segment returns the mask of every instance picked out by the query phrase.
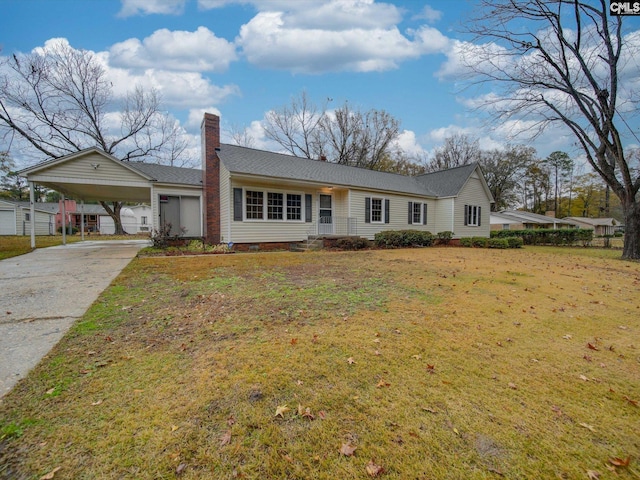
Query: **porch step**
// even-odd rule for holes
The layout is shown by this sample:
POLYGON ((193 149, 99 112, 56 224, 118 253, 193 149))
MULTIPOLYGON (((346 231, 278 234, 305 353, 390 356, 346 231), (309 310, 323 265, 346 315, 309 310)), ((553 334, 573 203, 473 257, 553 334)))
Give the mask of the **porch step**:
POLYGON ((309 237, 309 240, 306 242, 298 243, 291 246, 291 251, 298 252, 316 251, 323 248, 323 242, 321 238, 317 237, 309 237))

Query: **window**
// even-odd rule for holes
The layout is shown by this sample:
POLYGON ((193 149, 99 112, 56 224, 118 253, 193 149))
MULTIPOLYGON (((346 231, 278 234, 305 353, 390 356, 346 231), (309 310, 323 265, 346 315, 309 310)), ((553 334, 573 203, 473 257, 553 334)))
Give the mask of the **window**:
POLYGON ((465 209, 464 214, 465 214, 464 221, 465 226, 481 226, 481 207, 474 205, 465 205, 465 209))
POLYGON ((418 202, 414 202, 413 204, 412 221, 413 224, 421 224, 422 222, 422 204, 418 202))
POLYGON ((141 216, 141 225, 145 225, 149 224, 147 222, 147 216, 141 216))
POLYGON ((373 223, 377 222, 381 224, 383 219, 382 214, 382 199, 378 198, 371 198, 371 222, 373 223))
POLYGON ((506 223, 507 224, 503 224, 502 227, 503 230, 510 230, 510 224, 506 223))
POLYGON ((365 197, 365 223, 390 223, 390 199, 365 197))
POLYGON ((268 201, 268 205, 267 212, 269 220, 283 220, 283 193, 278 193, 268 192, 267 197, 268 201))
POLYGON ((246 190, 246 219, 255 219, 262 220, 264 216, 263 215, 263 192, 259 191, 252 191, 246 190))
POLYGON ((302 220, 302 195, 298 194, 287 194, 287 220, 302 220))
POLYGON ((25 221, 30 221, 30 213, 25 213, 24 217, 25 221))
POLYGON ((254 220, 285 221, 304 221, 308 215, 303 220, 303 208, 310 209, 311 205, 311 200, 310 195, 305 196, 305 203, 303 207, 303 195, 299 194, 253 190, 244 190, 241 188, 233 188, 233 221, 254 220))

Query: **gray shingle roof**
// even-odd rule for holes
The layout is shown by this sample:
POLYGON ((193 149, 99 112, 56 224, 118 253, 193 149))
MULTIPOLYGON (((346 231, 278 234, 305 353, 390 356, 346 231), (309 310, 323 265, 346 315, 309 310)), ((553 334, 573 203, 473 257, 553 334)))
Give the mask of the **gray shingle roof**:
POLYGON ((223 164, 231 173, 263 176, 284 179, 308 181, 321 184, 357 187, 435 197, 457 195, 475 168, 476 164, 440 172, 414 177, 359 168, 264 151, 226 144, 222 144, 218 155, 223 164))
MULTIPOLYGON (((59 204, 54 202, 35 202, 34 205, 35 210, 43 211, 49 213, 53 214, 57 213, 59 208, 59 204)), ((30 202, 5 200, 10 203, 14 203, 22 208, 30 209, 30 202)))
POLYGON ((149 163, 135 162, 127 162, 121 162, 158 182, 163 183, 180 184, 185 185, 202 186, 202 170, 198 169, 169 166, 149 163))

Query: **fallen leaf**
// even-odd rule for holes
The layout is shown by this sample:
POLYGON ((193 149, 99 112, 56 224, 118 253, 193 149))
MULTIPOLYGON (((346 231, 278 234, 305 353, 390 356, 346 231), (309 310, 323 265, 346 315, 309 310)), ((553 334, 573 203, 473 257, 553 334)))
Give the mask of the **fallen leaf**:
POLYGON ((354 359, 352 358, 354 357, 349 357, 347 360, 347 361, 351 366, 351 364, 355 364, 356 363, 354 359))
POLYGON ((383 473, 384 473, 384 469, 382 466, 375 464, 373 460, 372 460, 367 464, 366 469, 366 471, 370 477, 375 477, 383 473))
POLYGON ((632 405, 636 407, 640 406, 639 405, 639 401, 638 400, 634 400, 625 395, 624 398, 632 405))
POLYGON ((381 379, 376 386, 377 386, 377 388, 389 387, 390 385, 390 383, 386 382, 382 379, 381 379))
POLYGON ((581 374, 579 377, 581 380, 585 381, 589 381, 588 377, 585 377, 587 376, 581 374))
POLYGON ((587 475, 590 480, 597 480, 599 479, 601 474, 599 472, 591 470, 587 470, 587 475))
POLYGON ((380 340, 377 338, 372 341, 375 343, 380 343, 380 340))
POLYGON ((55 475, 62 467, 57 467, 53 469, 53 470, 46 474, 41 477, 40 476, 40 480, 49 480, 53 479, 55 475))
POLYGON ((453 428, 453 432, 457 435, 461 435, 460 434, 457 428, 453 428))
POLYGON ((318 412, 318 417, 323 420, 326 418, 326 412, 322 410, 318 412))
POLYGON ((595 432, 595 431, 594 427, 588 424, 584 423, 579 423, 579 425, 590 430, 590 431, 595 432))
POLYGON ((312 339, 312 343, 317 343, 318 341, 318 334, 314 334, 312 339))
POLYGON ((557 406, 554 405, 550 408, 557 414, 555 415, 561 416, 563 413, 561 409, 557 406))
POLYGON ((96 406, 101 404, 103 401, 104 400, 99 400, 95 402, 92 402, 91 404, 92 406, 96 406))
POLYGON ((593 361, 592 360, 592 357, 588 355, 585 354, 583 357, 583 359, 589 362, 593 361))
POLYGON ((377 350, 375 350, 374 355, 379 356, 380 354, 381 353, 377 350))
POLYGON ((179 464, 175 471, 176 475, 180 475, 183 473, 187 466, 188 465, 184 463, 180 463, 182 464, 179 464))
POLYGON ((572 335, 568 334, 565 335, 561 338, 568 340, 570 340, 572 337, 572 335))
POLYGON ((178 428, 179 430, 179 426, 173 425, 172 424, 171 431, 172 432, 173 432, 177 430, 178 428))
POLYGON ((437 412, 438 414, 437 410, 434 409, 430 407, 422 407, 422 410, 432 413, 436 414, 437 412))
POLYGON ((427 364, 427 370, 431 372, 429 373, 433 373, 433 372, 435 368, 435 366, 430 364, 427 364))
POLYGON ((614 458, 610 458, 609 461, 612 465, 620 467, 625 467, 629 466, 631 457, 629 456, 625 459, 621 459, 616 457, 614 458))
POLYGON ((231 427, 232 426, 236 423, 236 420, 234 416, 232 415, 228 417, 227 421, 227 425, 231 427))
POLYGON ((277 417, 279 416, 283 418, 284 418, 284 414, 289 411, 290 411, 289 407, 286 405, 282 405, 284 406, 278 406, 276 410, 275 416, 277 417))
POLYGON ((348 443, 343 443, 340 449, 340 454, 344 455, 345 456, 353 456, 355 451, 357 448, 357 446, 354 446, 347 442, 348 443))
POLYGON ((412 358, 419 360, 423 357, 422 356, 418 354, 414 355, 412 355, 412 358))
POLYGON ((587 344, 587 345, 589 349, 597 351, 599 351, 599 348, 598 348, 594 345, 590 343, 587 344))
POLYGON ((297 380, 296 383, 299 387, 300 386, 304 384, 304 382, 300 380, 297 380))
POLYGON ((231 442, 232 434, 231 430, 229 429, 220 439, 220 446, 224 446, 230 443, 231 442))
POLYGON ((296 338, 292 338, 290 343, 292 344, 290 345, 296 345, 298 343, 298 339, 296 338))
POLYGON ((509 382, 508 384, 509 388, 516 390, 518 389, 517 385, 513 383, 509 382))
POLYGON ((301 416, 310 420, 314 420, 315 418, 315 417, 311 412, 310 407, 307 407, 304 412, 301 416))
POLYGON ((56 388, 57 387, 54 387, 46 391, 46 394, 49 395, 53 394, 55 392, 56 388))

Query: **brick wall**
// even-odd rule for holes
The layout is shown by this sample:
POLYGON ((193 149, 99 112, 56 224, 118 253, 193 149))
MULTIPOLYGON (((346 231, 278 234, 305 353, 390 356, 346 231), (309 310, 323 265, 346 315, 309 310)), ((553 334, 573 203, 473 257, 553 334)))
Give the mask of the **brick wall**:
POLYGON ((220 180, 219 167, 220 161, 217 152, 220 146, 220 120, 218 116, 213 114, 205 113, 201 126, 202 156, 203 184, 205 205, 203 210, 205 230, 204 235, 206 243, 213 244, 220 243, 220 210, 219 206, 220 200, 220 180))

